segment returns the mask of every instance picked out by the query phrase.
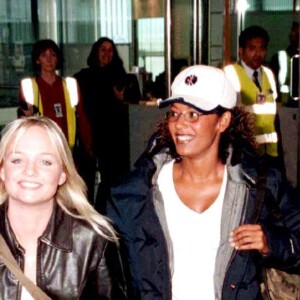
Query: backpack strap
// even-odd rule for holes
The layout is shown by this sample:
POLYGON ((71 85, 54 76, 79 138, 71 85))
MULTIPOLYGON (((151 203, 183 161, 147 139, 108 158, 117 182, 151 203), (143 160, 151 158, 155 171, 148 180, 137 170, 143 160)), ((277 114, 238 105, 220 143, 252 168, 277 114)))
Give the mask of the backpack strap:
POLYGON ((262 208, 265 197, 267 190, 266 186, 267 168, 262 162, 260 162, 258 170, 258 177, 256 183, 256 194, 254 202, 254 208, 252 216, 250 220, 251 225, 252 224, 256 224, 258 221, 262 208))
POLYGON ((14 275, 22 285, 22 286, 26 288, 33 298, 39 300, 52 300, 37 286, 26 276, 24 274, 17 263, 6 243, 6 242, 1 234, 0 235, 0 258, 6 266, 14 275))

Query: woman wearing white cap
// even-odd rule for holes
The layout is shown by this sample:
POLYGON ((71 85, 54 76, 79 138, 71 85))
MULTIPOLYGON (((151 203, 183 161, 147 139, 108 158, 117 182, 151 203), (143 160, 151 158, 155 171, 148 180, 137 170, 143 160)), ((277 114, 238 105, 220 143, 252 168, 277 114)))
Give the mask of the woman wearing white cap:
POLYGON ((172 85, 172 96, 160 102, 159 107, 169 106, 165 121, 151 140, 148 148, 136 164, 136 168, 121 185, 113 189, 108 212, 121 236, 124 249, 123 256, 127 270, 132 299, 172 299, 176 300, 223 299, 261 299, 260 284, 260 266, 266 263, 284 268, 299 267, 300 250, 300 241, 296 238, 300 222, 299 213, 293 215, 287 211, 288 195, 284 188, 280 173, 276 170, 265 170, 267 189, 291 222, 294 228, 287 228, 281 219, 276 219, 265 204, 267 197, 262 202, 262 209, 258 211, 259 205, 255 198, 257 187, 256 183, 261 174, 256 169, 258 162, 254 149, 254 138, 252 134, 253 122, 249 115, 236 106, 236 93, 222 70, 207 66, 192 66, 181 72, 175 79, 172 85))

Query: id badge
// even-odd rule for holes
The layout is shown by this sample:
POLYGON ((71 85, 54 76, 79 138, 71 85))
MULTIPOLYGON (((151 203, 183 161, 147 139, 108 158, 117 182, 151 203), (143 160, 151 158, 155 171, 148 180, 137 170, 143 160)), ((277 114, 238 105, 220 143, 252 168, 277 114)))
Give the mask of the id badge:
POLYGON ((61 104, 59 103, 55 103, 54 106, 55 114, 56 118, 61 118, 63 117, 62 108, 61 104))
POLYGON ((256 103, 259 104, 264 104, 266 101, 266 95, 263 93, 261 92, 257 94, 257 96, 256 103))

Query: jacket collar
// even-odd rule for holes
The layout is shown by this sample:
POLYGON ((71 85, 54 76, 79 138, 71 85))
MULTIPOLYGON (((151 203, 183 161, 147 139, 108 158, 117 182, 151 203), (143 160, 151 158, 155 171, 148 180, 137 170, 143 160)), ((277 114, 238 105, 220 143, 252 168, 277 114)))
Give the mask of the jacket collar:
MULTIPOLYGON (((244 159, 243 163, 239 163, 234 165, 232 163, 233 148, 229 146, 228 152, 229 150, 229 155, 226 163, 229 176, 232 181, 239 183, 246 182, 250 186, 254 185, 256 180, 256 172, 254 168, 252 169, 247 166, 252 162, 253 158, 252 158, 250 163, 248 161, 251 157, 251 154, 248 153, 246 158, 243 154, 244 159), (246 164, 247 161, 247 165, 246 164)), ((166 149, 162 149, 158 154, 154 155, 152 159, 155 166, 155 172, 152 179, 152 183, 155 183, 157 179, 159 173, 164 164, 173 159, 171 157, 168 153, 166 149)))
MULTIPOLYGON (((72 217, 67 214, 61 209, 59 205, 55 203, 53 212, 49 222, 44 232, 40 238, 40 240, 50 246, 65 252, 72 252, 72 217)), ((7 216, 7 203, 5 203, 0 206, 0 231, 7 243, 14 253, 16 253, 20 247, 12 230, 7 216)))
POLYGON ((232 163, 233 159, 233 153, 234 151, 232 146, 230 146, 228 150, 229 154, 229 155, 226 162, 228 173, 230 177, 231 180, 237 183, 241 183, 244 182, 248 185, 251 186, 255 184, 256 179, 256 175, 255 166, 253 169, 254 163, 253 159, 254 160, 255 158, 252 153, 248 152, 245 148, 238 163, 232 163), (249 167, 252 165, 252 168, 249 167))
POLYGON ((0 231, 8 246, 11 250, 14 255, 18 252, 23 251, 22 247, 19 245, 13 232, 10 225, 7 214, 7 210, 8 206, 7 201, 1 205, 0 208, 0 231))
POLYGON ((54 209, 48 225, 45 231, 40 239, 44 242, 53 247, 61 250, 67 252, 71 252, 72 248, 72 218, 60 208, 60 207, 55 201, 54 209))

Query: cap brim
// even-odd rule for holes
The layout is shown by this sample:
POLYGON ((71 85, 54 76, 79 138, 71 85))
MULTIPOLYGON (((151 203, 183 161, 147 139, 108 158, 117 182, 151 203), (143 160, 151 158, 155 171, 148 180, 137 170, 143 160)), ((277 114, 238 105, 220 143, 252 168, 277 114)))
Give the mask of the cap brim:
POLYGON ((159 99, 158 102, 158 107, 160 108, 164 108, 168 106, 173 103, 177 102, 178 103, 185 103, 184 98, 180 97, 169 97, 171 98, 163 99, 159 99))
POLYGON ((159 108, 164 108, 170 105, 170 104, 177 103, 181 103, 190 107, 202 113, 206 113, 211 111, 215 109, 217 107, 212 108, 208 110, 206 110, 202 109, 195 105, 189 102, 185 101, 183 97, 169 97, 171 98, 163 99, 159 99, 157 103, 159 108))

